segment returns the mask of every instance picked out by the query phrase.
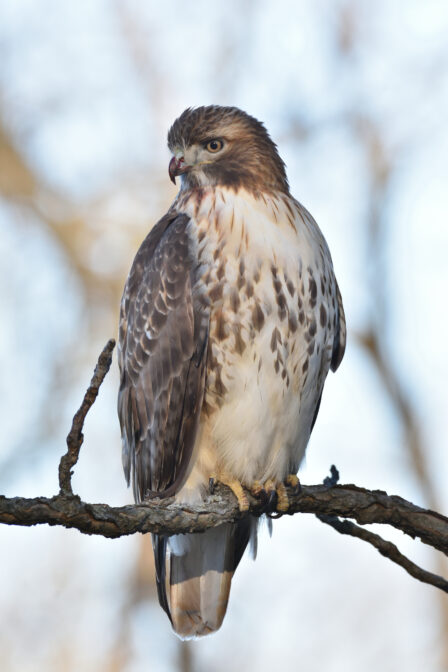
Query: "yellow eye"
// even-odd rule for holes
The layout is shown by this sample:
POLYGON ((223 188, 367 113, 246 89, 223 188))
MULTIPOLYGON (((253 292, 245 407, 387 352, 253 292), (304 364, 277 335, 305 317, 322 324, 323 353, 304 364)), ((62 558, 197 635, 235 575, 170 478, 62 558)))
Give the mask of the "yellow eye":
POLYGON ((218 139, 213 139, 206 143, 205 147, 209 152, 214 153, 215 153, 221 150, 223 146, 223 141, 218 139))

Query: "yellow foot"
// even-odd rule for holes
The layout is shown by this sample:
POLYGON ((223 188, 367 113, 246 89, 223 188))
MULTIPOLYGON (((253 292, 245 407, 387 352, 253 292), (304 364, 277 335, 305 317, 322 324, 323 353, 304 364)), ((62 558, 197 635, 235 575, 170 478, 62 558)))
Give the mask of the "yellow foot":
POLYGON ((258 498, 265 494, 265 489, 263 485, 260 481, 256 480, 256 482, 255 480, 250 488, 250 491, 253 495, 254 497, 258 498))
POLYGON ((287 499, 285 487, 283 485, 276 487, 275 481, 269 479, 263 483, 255 480, 250 489, 251 494, 256 498, 263 500, 263 511, 271 513, 280 505, 282 508, 285 504, 285 497, 287 506, 287 499))
POLYGON ((250 488, 250 492, 254 497, 259 498, 267 499, 272 497, 276 489, 274 481, 268 480, 263 483, 257 480, 255 480, 250 488))
POLYGON ((286 478, 284 482, 276 485, 274 481, 269 480, 264 483, 257 481, 254 482, 250 489, 251 494, 258 499, 262 499, 265 501, 266 511, 271 511, 275 508, 278 512, 283 513, 289 511, 289 500, 287 490, 287 486, 291 487, 295 495, 300 491, 300 481, 296 475, 290 474, 286 478))
POLYGON ((235 479, 225 479, 220 476, 219 481, 231 489, 238 501, 239 510, 242 512, 249 511, 249 502, 247 497, 243 489, 241 482, 235 479))
POLYGON ((289 507, 289 501, 285 485, 284 483, 279 484, 276 489, 277 495, 277 511, 284 512, 288 511, 289 507))
POLYGON ((289 498, 287 493, 286 486, 290 486, 294 494, 298 494, 301 489, 299 478, 294 474, 289 474, 286 478, 284 482, 280 484, 277 488, 277 495, 278 499, 277 506, 277 511, 282 512, 288 511, 290 502, 289 503, 289 498))
POLYGON ((290 486, 293 490, 294 494, 298 494, 301 490, 301 486, 299 478, 294 474, 290 474, 286 477, 285 481, 285 485, 286 485, 290 486))

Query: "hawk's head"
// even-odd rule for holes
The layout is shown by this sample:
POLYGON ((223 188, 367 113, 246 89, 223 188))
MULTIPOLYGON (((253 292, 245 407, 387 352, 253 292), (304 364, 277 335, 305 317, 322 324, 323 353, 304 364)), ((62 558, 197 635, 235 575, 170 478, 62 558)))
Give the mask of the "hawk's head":
POLYGON ((243 187, 253 192, 267 192, 280 191, 288 193, 289 189, 284 164, 277 151, 276 146, 262 123, 235 107, 208 106, 186 109, 170 128, 168 135, 168 146, 173 154, 169 168, 170 177, 175 183, 175 177, 180 175, 182 180, 182 188, 190 188, 221 185, 236 188, 243 187))

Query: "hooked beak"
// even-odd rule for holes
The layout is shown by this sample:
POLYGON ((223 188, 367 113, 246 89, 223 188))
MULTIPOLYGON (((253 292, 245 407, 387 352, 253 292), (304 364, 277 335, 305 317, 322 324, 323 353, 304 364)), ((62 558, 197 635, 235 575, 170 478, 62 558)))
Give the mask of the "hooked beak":
POLYGON ((183 156, 178 157, 174 156, 170 161, 169 166, 169 174, 171 181, 175 184, 176 182, 175 177, 180 175, 184 173, 188 170, 188 166, 185 163, 183 156))

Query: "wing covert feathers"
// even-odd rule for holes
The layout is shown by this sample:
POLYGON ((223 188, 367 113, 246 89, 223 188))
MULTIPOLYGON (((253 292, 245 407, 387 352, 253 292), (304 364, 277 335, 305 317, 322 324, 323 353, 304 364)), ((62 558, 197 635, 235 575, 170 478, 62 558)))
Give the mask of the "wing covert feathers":
POLYGON ((344 356, 346 345, 346 323, 341 294, 337 282, 336 283, 337 305, 337 326, 331 361, 331 369, 334 373, 341 363, 344 356))
POLYGON ((123 466, 128 483, 132 479, 135 500, 138 502, 153 496, 165 497, 174 494, 182 485, 186 477, 196 435, 201 406, 203 401, 208 331, 208 316, 201 310, 193 294, 195 262, 188 233, 189 216, 182 214, 171 213, 163 218, 152 230, 139 249, 125 287, 121 307, 119 343, 119 359, 121 378, 118 407, 123 439, 123 466))

